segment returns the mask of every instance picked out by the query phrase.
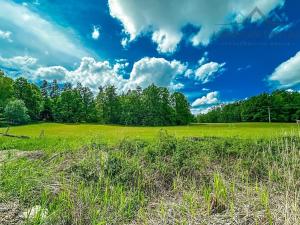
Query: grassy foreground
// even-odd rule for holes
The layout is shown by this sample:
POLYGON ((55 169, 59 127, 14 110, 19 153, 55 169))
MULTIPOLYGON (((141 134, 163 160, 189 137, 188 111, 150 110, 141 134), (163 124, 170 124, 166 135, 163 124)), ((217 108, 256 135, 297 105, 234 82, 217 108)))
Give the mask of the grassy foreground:
POLYGON ((0 141, 7 150, 0 150, 0 224, 21 224, 36 225, 41 224, 66 225, 137 224, 246 224, 300 224, 300 191, 299 187, 300 171, 300 136, 296 126, 287 124, 282 126, 255 124, 252 128, 249 124, 219 125, 194 125, 189 132, 187 127, 169 127, 168 131, 157 128, 130 128, 107 126, 79 125, 56 125, 45 124, 15 128, 11 131, 21 134, 26 130, 28 135, 38 136, 40 127, 44 126, 46 134, 54 136, 37 139, 24 140, 20 143, 0 141), (81 138, 87 134, 78 133, 87 129, 92 133, 101 127, 107 129, 103 138, 94 137, 85 142, 81 138), (35 149, 30 151, 12 150, 15 145, 35 149), (201 133, 201 126, 208 127, 211 136, 201 133), (114 133, 113 129, 130 130, 127 134, 114 133), (274 135, 282 129, 286 129, 286 135, 274 135), (256 132, 258 136, 254 139, 249 133, 256 132), (65 148, 55 148, 50 139, 59 146, 65 148), (122 138, 134 133, 131 139, 122 138), (109 143, 104 139, 113 136, 109 143), (70 137, 73 131, 76 137, 70 137), (68 132, 63 128, 70 127, 68 132), (228 137, 230 134, 236 137, 228 137), (26 141, 32 144, 26 145, 26 141), (43 144, 48 148, 42 148, 43 144), (140 132, 144 129, 145 133, 140 132))

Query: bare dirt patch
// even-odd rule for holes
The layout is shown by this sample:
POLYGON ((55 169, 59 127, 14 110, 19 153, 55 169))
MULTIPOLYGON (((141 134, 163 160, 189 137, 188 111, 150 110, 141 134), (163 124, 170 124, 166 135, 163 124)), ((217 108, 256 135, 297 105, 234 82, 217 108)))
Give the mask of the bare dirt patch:
POLYGON ((17 201, 8 201, 6 202, 0 202, 0 224, 3 225, 17 225, 22 224, 22 223, 24 220, 20 206, 19 202, 17 201))
MULTIPOLYGON (((22 209, 20 204, 18 200, 12 199, 8 200, 4 200, 0 201, 0 224, 3 225, 18 225, 23 223, 25 218, 24 218, 22 209)), ((7 162, 21 158, 26 158, 31 160, 35 160, 40 159, 44 157, 44 153, 41 151, 24 151, 18 150, 12 149, 14 150, 4 150, 0 151, 0 167, 6 162, 7 162)))
POLYGON ((41 151, 25 151, 13 149, 14 150, 4 150, 0 151, 0 166, 6 161, 14 160, 19 158, 23 158, 23 157, 34 160, 35 159, 42 159, 40 158, 44 157, 44 153, 41 151))

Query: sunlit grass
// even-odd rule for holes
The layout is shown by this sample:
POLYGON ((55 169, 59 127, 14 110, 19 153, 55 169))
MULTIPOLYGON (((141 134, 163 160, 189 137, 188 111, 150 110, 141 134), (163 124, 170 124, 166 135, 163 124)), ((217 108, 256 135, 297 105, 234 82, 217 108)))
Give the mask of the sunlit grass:
MULTIPOLYGON (((190 126, 191 132, 206 126, 210 132, 204 135, 217 136, 219 130, 235 130, 236 138, 221 137, 217 138, 180 138, 187 135, 187 127, 168 127, 182 133, 177 133, 178 138, 164 131, 153 133, 156 128, 129 128, 117 126, 73 125, 65 125, 53 124, 52 129, 50 123, 20 127, 14 127, 11 131, 22 132, 30 130, 32 139, 20 140, 12 138, 3 139, 2 148, 19 150, 0 150, 0 204, 5 207, 12 205, 12 209, 20 213, 35 209, 40 209, 33 217, 23 218, 23 222, 28 225, 49 224, 130 224, 134 225, 153 224, 242 224, 247 221, 251 224, 283 224, 290 225, 299 224, 300 218, 299 196, 300 156, 300 139, 299 132, 291 133, 291 129, 297 130, 290 124, 273 125, 261 124, 236 124, 228 128, 224 124, 212 125, 198 125, 190 126), (121 130, 126 129, 131 132, 131 138, 137 137, 154 140, 150 141, 124 139, 114 143, 119 138, 127 137, 119 134, 108 138, 113 129, 121 130), (272 130, 267 133, 269 129, 273 129, 273 133, 287 131, 286 136, 267 139, 272 136, 272 130), (102 128, 102 139, 87 133, 102 128), (38 138, 40 127, 47 128, 45 138, 38 138), (250 136, 261 139, 249 139, 246 132, 252 129, 257 135, 250 136), (143 129, 149 132, 147 136, 134 136, 143 129), (105 144, 105 136, 111 144, 105 144), (22 151, 27 150, 35 149, 38 151, 22 151), (72 137, 72 130, 76 134, 72 137), (79 134, 78 131, 87 131, 79 134)), ((1 210, 0 215, 7 216, 9 211, 1 210)), ((190 132, 190 136, 197 136, 190 132)))
MULTIPOLYGON (((243 123, 221 124, 198 124, 186 126, 160 127, 131 127, 108 125, 84 124, 67 124, 45 123, 36 124, 23 126, 11 127, 9 133, 17 135, 26 135, 32 138, 28 140, 24 140, 0 137, 0 149, 22 148, 23 150, 30 149, 50 149, 54 148, 59 149, 63 149, 79 147, 85 144, 88 144, 94 140, 100 140, 106 143, 113 144, 125 138, 138 139, 143 139, 148 141, 152 141, 157 137, 157 133, 162 129, 166 130, 171 134, 177 137, 226 137, 249 138, 253 139, 262 138, 269 138, 283 135, 285 133, 290 133, 300 129, 296 124, 280 123, 243 123), (46 136, 39 138, 40 134, 43 130, 46 136)), ((0 132, 4 132, 7 128, 0 128, 0 132)))

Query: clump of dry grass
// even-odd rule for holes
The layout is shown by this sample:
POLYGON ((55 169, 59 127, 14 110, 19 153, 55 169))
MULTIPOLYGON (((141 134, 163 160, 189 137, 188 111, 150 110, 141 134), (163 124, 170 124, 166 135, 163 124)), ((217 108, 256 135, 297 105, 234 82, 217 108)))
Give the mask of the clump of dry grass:
MULTIPOLYGON (((210 178, 209 180, 196 181, 191 178, 179 178, 176 182, 175 189, 165 191, 156 199, 152 199, 146 208, 142 210, 131 224, 246 224, 265 224, 292 225, 300 223, 300 194, 299 190, 300 160, 300 152, 299 137, 293 136, 262 143, 257 143, 253 146, 257 149, 246 149, 253 152, 239 152, 242 154, 222 154, 222 159, 218 162, 223 166, 213 165, 209 168, 210 178)), ((213 163, 219 163, 214 160, 213 163)))

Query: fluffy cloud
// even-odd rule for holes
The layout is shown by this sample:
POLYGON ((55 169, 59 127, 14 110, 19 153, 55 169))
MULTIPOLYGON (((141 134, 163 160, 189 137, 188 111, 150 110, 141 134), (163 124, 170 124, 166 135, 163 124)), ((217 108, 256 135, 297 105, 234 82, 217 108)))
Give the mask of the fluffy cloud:
POLYGON ((219 92, 215 91, 213 92, 211 92, 207 94, 207 95, 197 99, 192 103, 192 107, 196 107, 203 106, 212 105, 218 103, 219 101, 218 96, 219 98, 219 92))
POLYGON ((0 67, 12 71, 20 71, 27 70, 33 66, 37 63, 37 59, 32 57, 26 56, 18 56, 11 58, 4 58, 0 56, 0 67))
POLYGON ((54 66, 50 67, 44 67, 38 68, 36 72, 35 73, 35 79, 40 80, 53 80, 64 81, 69 71, 63 67, 61 66, 54 66))
POLYGON ((112 65, 107 61, 103 61, 97 62, 95 59, 91 58, 83 58, 80 65, 76 70, 71 72, 68 77, 67 79, 71 81, 71 83, 75 83, 80 82, 85 86, 87 86, 95 90, 96 89, 101 85, 103 86, 106 85, 110 84, 111 85, 115 85, 118 90, 122 90, 124 84, 124 80, 123 77, 115 72, 112 65))
POLYGON ((135 88, 138 86, 144 88, 153 83, 159 86, 169 87, 170 89, 175 88, 181 88, 181 84, 174 84, 173 81, 177 75, 183 74, 186 68, 185 66, 178 61, 168 61, 162 58, 144 58, 134 63, 133 68, 128 79, 123 78, 122 73, 123 68, 128 66, 127 61, 119 61, 112 65, 107 61, 102 61, 98 62, 93 58, 86 57, 82 59, 78 69, 70 71, 65 68, 60 66, 46 67, 39 68, 35 73, 35 77, 38 81, 43 79, 50 80, 56 79, 62 81, 67 81, 75 84, 80 81, 85 86, 87 86, 96 91, 99 86, 113 85, 120 91, 124 91, 135 88))
MULTIPOLYGON (((5 52, 7 56, 24 54, 26 48, 26 52, 34 57, 39 58, 39 61, 49 63, 62 63, 78 61, 83 57, 89 55, 94 55, 85 48, 76 37, 76 34, 69 28, 66 29, 57 25, 52 21, 44 19, 38 14, 32 11, 27 7, 21 4, 17 4, 12 1, 4 0, 0 0, 0 26, 2 29, 9 30, 14 34, 14 41, 9 45, 1 45, 1 53, 5 52)), ((10 36, 10 35, 6 33, 1 35, 10 36)))
POLYGON ((300 84, 300 50, 296 55, 288 60, 277 67, 273 73, 269 78, 269 82, 270 81, 275 84, 281 88, 287 88, 295 86, 300 84))
POLYGON ((180 83, 174 83, 172 81, 169 87, 171 89, 169 90, 176 91, 180 90, 184 88, 184 84, 180 83))
POLYGON ((62 82, 70 82, 75 85, 77 82, 81 82, 85 86, 89 87, 93 90, 96 91, 99 86, 111 85, 116 85, 117 89, 121 90, 125 80, 123 79, 121 75, 117 74, 112 65, 107 61, 102 61, 98 62, 93 58, 88 57, 84 57, 81 62, 78 68, 74 70, 68 70, 65 68, 60 66, 44 67, 38 69, 35 74, 35 80, 51 80, 56 79, 62 82))
POLYGON ((200 66, 204 64, 208 61, 208 52, 204 52, 203 56, 202 57, 198 62, 198 63, 200 66))
POLYGON ((73 84, 80 82, 85 86, 87 86, 96 91, 100 85, 114 85, 120 91, 125 91, 129 89, 134 89, 138 86, 145 88, 152 84, 159 86, 167 87, 172 91, 180 90, 184 88, 184 84, 180 82, 183 76, 188 76, 193 80, 200 80, 205 83, 213 79, 215 74, 223 69, 223 64, 217 64, 217 66, 211 66, 210 69, 202 69, 214 63, 208 63, 201 66, 197 69, 188 69, 188 64, 175 60, 169 61, 163 58, 147 57, 141 59, 133 64, 131 72, 128 72, 129 63, 124 59, 117 60, 113 63, 106 61, 97 61, 91 57, 83 57, 78 67, 73 70, 68 69, 62 66, 57 66, 43 67, 37 63, 37 59, 29 56, 19 56, 11 58, 4 58, 0 56, 0 68, 4 69, 10 76, 15 77, 22 75, 29 79, 34 81, 49 80, 53 80, 55 79, 62 83, 65 82, 70 82, 73 84))
POLYGON ((214 80, 216 74, 220 74, 224 72, 225 68, 224 70, 225 63, 220 64, 215 62, 210 62, 200 66, 195 72, 195 79, 200 81, 204 84, 212 81, 213 80, 214 80))
MULTIPOLYGON (((190 40, 193 45, 207 45, 215 34, 217 34, 227 27, 225 26, 218 26, 218 24, 237 22, 242 22, 245 18, 240 19, 240 15, 249 15, 252 10, 257 6, 266 14, 270 13, 275 8, 284 4, 285 0, 255 0, 251 1, 239 0, 229 0, 225 1, 213 0, 209 1, 201 0, 191 0, 187 1, 177 0, 154 0, 150 1, 130 0, 109 0, 109 7, 111 16, 120 20, 123 25, 125 31, 129 37, 128 41, 131 41, 140 35, 150 32, 152 33, 152 39, 158 46, 158 51, 165 53, 175 51, 183 36, 182 27, 190 24, 200 29, 190 40)), ((252 18, 251 22, 256 22, 259 18, 252 18)), ((126 43, 125 38, 122 44, 126 43)))
POLYGON ((7 31, 0 30, 0 39, 3 39, 9 42, 13 42, 12 41, 11 37, 12 33, 13 32, 7 31))
POLYGON ((221 74, 225 71, 225 67, 226 63, 219 63, 211 61, 209 63, 208 52, 205 52, 201 59, 198 61, 198 65, 192 69, 190 68, 186 70, 184 76, 190 79, 195 79, 193 80, 199 81, 203 84, 205 84, 212 81, 216 78, 216 76, 221 74))
POLYGON ((196 115, 201 114, 206 114, 210 111, 216 107, 217 106, 209 106, 211 107, 201 108, 191 108, 191 110, 192 114, 196 115))
POLYGON ((116 62, 113 67, 113 69, 115 72, 116 73, 120 74, 124 74, 126 73, 125 69, 129 66, 129 62, 128 64, 127 60, 123 59, 118 59, 120 60, 116 60, 116 62))
POLYGON ((128 83, 129 87, 135 87, 136 85, 141 86, 143 89, 153 83, 159 86, 169 86, 174 78, 178 75, 180 75, 184 73, 187 67, 180 62, 175 60, 171 61, 168 61, 163 58, 150 58, 146 57, 134 63, 133 68, 130 74, 130 78, 128 83))
POLYGON ((100 28, 96 26, 93 26, 92 38, 95 40, 98 40, 100 36, 100 28))

